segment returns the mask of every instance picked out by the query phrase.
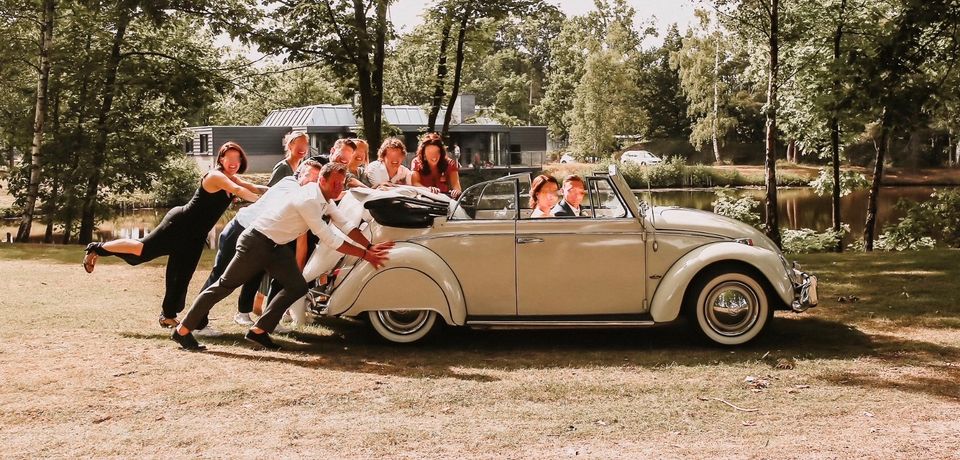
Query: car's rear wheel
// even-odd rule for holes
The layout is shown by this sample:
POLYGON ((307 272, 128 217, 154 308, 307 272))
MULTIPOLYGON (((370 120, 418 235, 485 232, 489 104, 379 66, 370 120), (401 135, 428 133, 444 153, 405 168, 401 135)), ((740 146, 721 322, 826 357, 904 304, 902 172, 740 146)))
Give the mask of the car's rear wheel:
POLYGON ((750 270, 739 267, 716 267, 698 276, 692 284, 686 297, 687 303, 686 307, 690 323, 701 336, 717 344, 730 346, 744 344, 759 336, 772 317, 772 311, 766 291, 757 275, 750 270))
POLYGON ((371 324, 376 332, 385 340, 396 343, 413 343, 425 339, 438 325, 437 319, 438 315, 434 310, 380 310, 367 312, 371 324))

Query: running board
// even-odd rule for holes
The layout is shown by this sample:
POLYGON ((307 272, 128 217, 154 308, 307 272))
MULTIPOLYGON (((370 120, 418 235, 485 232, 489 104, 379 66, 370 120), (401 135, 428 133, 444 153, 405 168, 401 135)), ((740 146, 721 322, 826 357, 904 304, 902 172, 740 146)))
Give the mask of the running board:
POLYGON ((591 327, 602 328, 625 327, 644 327, 656 325, 655 321, 645 320, 609 320, 605 321, 601 320, 597 321, 555 320, 475 320, 466 322, 467 326, 474 327, 496 329, 525 328, 587 328, 591 327))

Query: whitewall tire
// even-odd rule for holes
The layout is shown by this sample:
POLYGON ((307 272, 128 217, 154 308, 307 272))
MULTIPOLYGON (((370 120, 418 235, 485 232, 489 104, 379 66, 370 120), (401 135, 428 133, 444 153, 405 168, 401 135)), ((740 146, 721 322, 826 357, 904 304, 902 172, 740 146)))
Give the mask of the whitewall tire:
POLYGON ((718 267, 702 274, 693 282, 687 296, 687 305, 688 319, 697 332, 705 338, 717 344, 731 346, 744 344, 759 336, 772 317, 772 311, 768 297, 762 283, 756 276, 743 269, 734 267, 718 267))
POLYGON ((438 314, 432 310, 380 310, 367 312, 369 321, 376 332, 385 340, 395 343, 412 343, 420 341, 427 337, 437 325, 438 314))

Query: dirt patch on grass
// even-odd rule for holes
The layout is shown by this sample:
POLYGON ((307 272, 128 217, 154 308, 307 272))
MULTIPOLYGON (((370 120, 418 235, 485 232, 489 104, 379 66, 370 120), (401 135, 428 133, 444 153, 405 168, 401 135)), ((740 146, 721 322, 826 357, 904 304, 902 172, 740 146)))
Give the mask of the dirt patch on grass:
MULTIPOLYGON (((694 345, 682 325, 646 330, 578 331, 451 331, 421 347, 394 347, 377 341, 363 323, 335 319, 279 338, 290 352, 254 352, 242 342, 242 328, 231 323, 234 296, 216 307, 213 324, 227 334, 204 341, 212 348, 206 353, 180 352, 155 323, 162 294, 162 265, 99 264, 93 276, 82 273, 78 248, 37 249, 34 245, 0 248, 0 338, 5 344, 0 350, 0 439, 6 457, 140 456, 187 457, 315 456, 357 458, 521 457, 526 458, 589 457, 960 457, 960 424, 955 415, 960 406, 960 329, 927 323, 925 318, 956 316, 960 307, 946 281, 910 298, 891 296, 886 283, 876 278, 881 271, 933 270, 954 281, 960 273, 958 251, 904 255, 821 255, 804 257, 805 266, 822 274, 824 305, 801 315, 779 314, 770 333, 751 345, 731 350, 694 345), (868 314, 888 303, 905 312, 884 322, 868 314), (834 284, 861 295, 858 303, 837 303, 834 284)), ((191 287, 191 301, 209 268, 200 268, 191 287)))

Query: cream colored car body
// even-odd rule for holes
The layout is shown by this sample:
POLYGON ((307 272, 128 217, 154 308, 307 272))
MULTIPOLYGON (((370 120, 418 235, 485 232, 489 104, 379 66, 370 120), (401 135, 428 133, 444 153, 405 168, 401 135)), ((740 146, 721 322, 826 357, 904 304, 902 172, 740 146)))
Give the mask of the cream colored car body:
POLYGON ((513 175, 468 188, 459 202, 449 204, 450 212, 423 228, 398 228, 371 222, 372 241, 395 240, 397 244, 384 268, 377 270, 367 263, 346 263, 328 304, 328 314, 355 317, 372 311, 435 311, 447 325, 485 327, 647 326, 676 320, 683 309, 685 295, 696 276, 712 265, 742 266, 762 276, 770 308, 801 310, 816 304, 816 286, 806 274, 792 269, 772 242, 756 229, 737 221, 701 211, 670 207, 648 208, 637 200, 615 169, 588 178, 589 193, 582 206, 595 215, 589 217, 528 219, 523 200, 529 185, 529 176, 513 175), (473 208, 469 205, 479 187, 481 191, 473 208))

